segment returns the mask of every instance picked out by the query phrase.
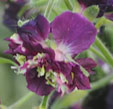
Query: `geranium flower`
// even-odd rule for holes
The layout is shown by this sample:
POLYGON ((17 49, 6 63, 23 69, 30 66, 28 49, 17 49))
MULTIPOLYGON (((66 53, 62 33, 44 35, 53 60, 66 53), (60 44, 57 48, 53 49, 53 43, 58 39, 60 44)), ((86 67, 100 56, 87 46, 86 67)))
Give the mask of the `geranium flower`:
POLYGON ((17 25, 17 21, 19 20, 18 15, 19 12, 25 4, 25 0, 16 0, 14 1, 4 1, 6 2, 6 6, 7 6, 5 9, 5 11, 3 17, 3 23, 10 29, 14 31, 16 29, 17 25))
POLYGON ((104 15, 104 13, 108 12, 112 12, 113 10, 113 0, 78 0, 79 2, 82 6, 83 7, 85 8, 92 5, 98 5, 100 9, 100 11, 98 15, 98 17, 100 17, 104 15))
POLYGON ((96 64, 93 60, 89 58, 83 59, 76 59, 72 58, 90 47, 90 45, 94 42, 97 32, 95 27, 92 23, 88 21, 88 19, 79 14, 70 12, 71 11, 66 11, 60 15, 55 18, 49 25, 49 23, 45 17, 41 15, 38 15, 35 19, 31 20, 27 23, 17 29, 17 34, 15 34, 11 37, 6 39, 6 40, 10 41, 9 47, 10 49, 6 52, 13 55, 19 67, 19 72, 24 74, 26 78, 27 82, 27 88, 39 95, 48 95, 53 89, 57 89, 58 92, 62 92, 62 94, 73 91, 75 88, 82 89, 88 89, 90 88, 89 79, 83 73, 81 67, 82 65, 88 71, 89 71, 96 66, 96 64))

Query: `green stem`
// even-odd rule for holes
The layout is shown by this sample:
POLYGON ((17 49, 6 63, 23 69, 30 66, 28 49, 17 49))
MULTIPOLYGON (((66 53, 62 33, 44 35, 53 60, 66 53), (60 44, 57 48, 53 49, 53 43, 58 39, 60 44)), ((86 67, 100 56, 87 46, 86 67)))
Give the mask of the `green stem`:
POLYGON ((40 106, 40 109, 47 109, 48 105, 48 100, 49 96, 44 96, 42 102, 40 106))
POLYGON ((54 1, 56 0, 49 0, 44 14, 45 17, 49 18, 51 11, 51 10, 53 7, 54 1))
POLYGON ((106 59, 113 68, 113 58, 110 52, 105 46, 102 42, 97 36, 96 39, 95 43, 98 48, 102 53, 105 57, 106 59))
POLYGON ((22 8, 21 9, 18 14, 18 17, 21 17, 25 12, 26 11, 29 9, 29 5, 26 5, 22 8))
POLYGON ((101 59, 105 62, 107 62, 106 58, 104 57, 102 53, 97 50, 97 49, 92 46, 91 46, 89 50, 101 59))
POLYGON ((72 12, 73 12, 81 13, 81 9, 82 10, 80 5, 78 1, 79 0, 74 0, 73 8, 72 12))
POLYGON ((58 12, 53 8, 52 10, 56 16, 58 16, 58 12))
POLYGON ((20 100, 8 107, 8 109, 15 109, 21 106, 33 96, 36 95, 34 93, 30 92, 29 93, 20 99, 20 100))
POLYGON ((69 10, 73 10, 73 6, 70 0, 64 0, 64 1, 66 5, 69 10))
POLYGON ((40 6, 45 4, 45 2, 46 4, 48 0, 38 0, 36 3, 37 6, 40 6))
POLYGON ((96 82, 91 84, 92 90, 89 91, 91 91, 95 90, 104 86, 110 83, 113 79, 113 74, 111 74, 107 76, 102 79, 101 79, 96 82))

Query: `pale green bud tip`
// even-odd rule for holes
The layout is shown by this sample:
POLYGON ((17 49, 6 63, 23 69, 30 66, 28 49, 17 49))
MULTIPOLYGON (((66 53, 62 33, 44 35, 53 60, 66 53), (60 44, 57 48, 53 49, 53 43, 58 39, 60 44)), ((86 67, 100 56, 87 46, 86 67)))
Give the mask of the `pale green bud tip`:
POLYGON ((22 55, 18 54, 15 56, 15 57, 17 61, 18 61, 20 65, 23 65, 25 63, 26 59, 26 57, 22 55))
POLYGON ((21 21, 23 20, 18 20, 18 26, 21 27, 22 26, 28 22, 29 22, 29 20, 21 21))

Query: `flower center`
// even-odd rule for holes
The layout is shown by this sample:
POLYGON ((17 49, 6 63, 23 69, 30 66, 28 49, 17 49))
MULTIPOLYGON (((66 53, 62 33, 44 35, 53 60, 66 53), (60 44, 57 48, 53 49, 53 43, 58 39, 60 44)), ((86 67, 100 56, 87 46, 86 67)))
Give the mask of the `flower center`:
POLYGON ((55 60, 60 61, 64 61, 66 58, 64 53, 58 49, 56 49, 55 52, 55 60))
MULTIPOLYGON (((64 75, 63 76, 62 72, 56 72, 52 69, 47 70, 46 66, 47 67, 48 67, 45 62, 44 59, 45 61, 45 54, 41 53, 39 53, 31 59, 27 60, 25 57, 25 56, 17 54, 15 57, 16 61, 17 60, 20 65, 18 67, 18 69, 17 69, 19 73, 25 74, 28 68, 29 69, 36 68, 37 74, 37 76, 38 78, 44 76, 46 80, 46 84, 50 85, 55 88, 57 88, 58 92, 60 92, 61 91, 63 95, 66 91, 67 89, 67 88, 65 84, 69 83, 68 82, 68 81, 64 75)), ((62 60, 64 56, 63 57, 63 52, 62 52, 58 50, 57 49, 55 53, 57 54, 56 57, 57 55, 56 59, 58 60, 62 60)))
POLYGON ((70 61, 69 58, 70 57, 72 56, 71 49, 68 45, 66 47, 66 44, 62 43, 60 43, 54 51, 55 51, 55 60, 58 61, 62 61, 69 62, 70 61))

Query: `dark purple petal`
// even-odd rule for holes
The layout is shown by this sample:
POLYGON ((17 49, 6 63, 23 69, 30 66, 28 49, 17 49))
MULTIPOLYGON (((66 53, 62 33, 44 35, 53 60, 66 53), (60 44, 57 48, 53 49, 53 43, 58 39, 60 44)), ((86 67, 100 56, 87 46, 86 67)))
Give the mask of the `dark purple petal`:
POLYGON ((69 75, 72 69, 72 65, 69 63, 62 62, 58 62, 59 67, 58 65, 58 67, 59 71, 63 73, 65 76, 69 75))
MULTIPOLYGON (((9 50, 6 50, 5 53, 14 55, 19 54, 27 56, 28 55, 33 55, 33 52, 28 50, 27 48, 23 47, 23 45, 19 43, 21 42, 22 44, 21 40, 17 39, 19 40, 15 40, 10 38, 7 38, 4 40, 9 41, 9 50)), ((36 53, 35 52, 35 54, 36 54, 36 53)))
POLYGON ((59 65, 60 63, 60 71, 66 76, 70 75, 72 69, 72 65, 69 63, 60 62, 59 65))
POLYGON ((90 45, 94 42, 97 32, 96 29, 93 24, 86 19, 86 18, 79 14, 75 13, 73 13, 68 11, 66 12, 65 12, 59 16, 55 18, 55 19, 52 23, 52 32, 57 43, 58 44, 62 43, 63 44, 69 49, 70 49, 70 50, 73 55, 76 54, 77 54, 83 51, 84 50, 88 49, 90 45))
MULTIPOLYGON (((52 61, 48 63, 50 64, 52 70, 58 73, 63 73, 63 74, 67 79, 70 74, 72 69, 72 67, 71 63, 66 63, 62 61, 63 62, 60 62, 52 60, 52 61)), ((50 59, 48 60, 50 61, 50 59)))
POLYGON ((35 56, 39 51, 40 54, 43 50, 43 47, 39 44, 32 44, 31 42, 31 44, 25 42, 23 43, 23 47, 24 47, 29 51, 29 55, 35 56))
POLYGON ((75 64, 75 68, 74 66, 72 70, 73 74, 73 82, 70 84, 68 84, 69 90, 72 91, 77 87, 77 88, 82 90, 89 89, 90 89, 90 85, 88 77, 86 77, 80 69, 80 66, 76 65, 75 64))
POLYGON ((45 96, 49 94, 53 89, 53 87, 50 87, 52 86, 46 84, 46 81, 44 77, 38 77, 37 74, 36 69, 30 69, 29 72, 28 70, 26 74, 25 74, 28 86, 27 84, 27 88, 32 91, 41 96, 45 96))
POLYGON ((93 71, 93 67, 94 69, 97 65, 95 61, 93 59, 89 58, 80 58, 82 59, 77 59, 76 62, 78 63, 83 67, 90 73, 92 74, 93 73, 92 69, 93 71))
POLYGON ((5 39, 10 41, 9 46, 9 50, 6 50, 5 53, 15 55, 18 53, 20 54, 24 54, 24 51, 23 53, 21 45, 15 43, 11 40, 10 39, 10 38, 5 39))
POLYGON ((62 72, 65 77, 68 81, 70 83, 72 83, 72 77, 71 73, 72 69, 72 64, 71 63, 59 62, 58 61, 58 65, 61 66, 59 68, 59 72, 62 72))
POLYGON ((42 58, 38 65, 41 67, 44 65, 45 66, 45 70, 48 71, 53 69, 52 66, 54 64, 53 57, 47 53, 46 53, 44 57, 43 56, 43 60, 42 58))
POLYGON ((46 18, 41 15, 38 15, 35 19, 30 21, 21 27, 17 27, 19 28, 17 30, 22 40, 26 43, 31 44, 29 45, 34 44, 39 44, 39 42, 44 40, 48 37, 49 31, 50 33, 49 23, 46 19, 46 18))
POLYGON ((81 71, 79 66, 75 66, 74 68, 73 66, 73 72, 75 76, 75 83, 78 89, 90 89, 90 85, 88 77, 85 76, 82 71, 81 71))
POLYGON ((43 40, 44 40, 48 37, 50 29, 49 27, 49 23, 43 16, 39 15, 35 18, 35 19, 30 21, 21 27, 18 27, 18 31, 17 29, 19 35, 23 41, 23 46, 26 48, 35 55, 38 53, 36 52, 47 52, 47 50, 45 49, 43 49, 43 40))
POLYGON ((44 53, 48 54, 51 59, 54 60, 55 56, 55 55, 54 51, 50 48, 45 48, 44 50, 43 48, 43 53, 44 53))

